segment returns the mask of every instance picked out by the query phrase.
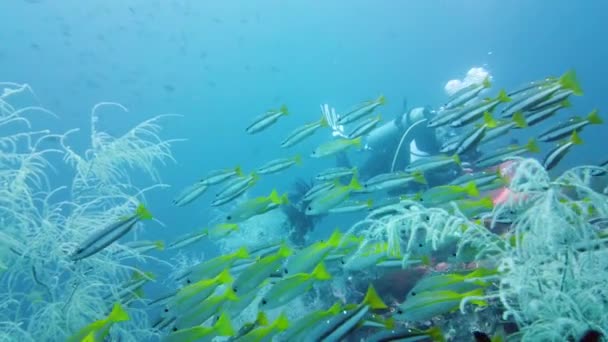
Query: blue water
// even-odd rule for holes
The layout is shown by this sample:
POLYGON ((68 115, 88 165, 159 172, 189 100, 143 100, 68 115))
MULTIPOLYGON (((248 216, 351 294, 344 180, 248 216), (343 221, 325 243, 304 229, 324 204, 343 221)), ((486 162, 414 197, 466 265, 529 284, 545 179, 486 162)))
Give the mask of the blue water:
MULTIPOLYGON (((388 120, 401 111, 404 97, 410 106, 439 106, 447 99, 442 86, 450 79, 462 78, 471 67, 482 66, 492 73, 495 89, 511 89, 533 80, 575 69, 586 94, 573 100, 573 109, 561 113, 562 118, 572 114, 585 115, 594 108, 607 109, 606 85, 608 52, 606 17, 608 2, 600 0, 580 1, 359 1, 104 1, 3 0, 0 4, 0 80, 31 84, 41 105, 57 114, 60 119, 31 119, 59 133, 75 127, 82 130, 70 139, 72 145, 87 148, 90 108, 99 101, 116 101, 129 108, 129 114, 106 108, 100 118, 100 127, 117 137, 139 122, 158 114, 175 113, 182 116, 164 120, 163 138, 185 139, 172 147, 175 162, 159 168, 163 182, 172 187, 154 191, 147 196, 147 205, 164 227, 153 223, 140 234, 143 239, 169 239, 205 225, 217 213, 209 207, 213 192, 186 208, 171 207, 169 199, 210 170, 239 165, 249 171, 269 160, 298 153, 306 156, 329 136, 321 134, 287 151, 277 148, 281 140, 296 126, 320 118, 319 104, 328 103, 341 110, 383 93, 388 101, 380 112, 388 120), (256 115, 284 104, 288 106, 291 114, 260 135, 249 136, 243 130, 256 115)), ((333 160, 306 160, 303 166, 279 175, 262 179, 250 195, 265 195, 274 187, 283 192, 291 189, 295 178, 309 179, 311 175, 333 164, 333 160)), ((567 156, 560 168, 585 163, 596 163, 607 158, 604 150, 606 126, 589 126, 583 136, 585 147, 567 156)), ((334 218, 324 221, 319 234, 327 236, 334 226, 351 224, 334 218)), ((66 179, 61 172, 49 177, 58 184, 66 179)), ((202 246, 207 255, 215 253, 214 246, 202 246)))

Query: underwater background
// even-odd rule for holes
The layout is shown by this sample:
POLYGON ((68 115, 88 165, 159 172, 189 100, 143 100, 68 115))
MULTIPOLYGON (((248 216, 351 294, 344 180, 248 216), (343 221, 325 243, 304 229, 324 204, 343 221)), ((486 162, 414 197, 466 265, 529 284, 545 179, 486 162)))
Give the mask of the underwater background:
MULTIPOLYGON (((285 172, 262 177, 246 197, 264 196, 274 189, 281 193, 293 190, 296 179, 308 182, 322 170, 336 165, 335 158, 315 159, 307 158, 314 148, 332 137, 324 131, 288 150, 277 147, 295 126, 321 118, 319 105, 327 103, 340 111, 383 94, 387 103, 378 110, 384 120, 390 120, 408 108, 424 106, 439 108, 448 98, 443 86, 451 79, 462 79, 472 67, 482 67, 492 75, 492 90, 516 88, 527 82, 575 69, 585 95, 571 99, 572 106, 559 113, 561 119, 608 108, 607 86, 608 66, 607 24, 608 2, 599 0, 581 1, 388 1, 179 1, 175 0, 101 1, 4 0, 0 2, 0 80, 30 85, 36 96, 27 100, 58 115, 37 114, 28 116, 32 130, 47 129, 58 134, 76 128, 81 130, 69 136, 69 146, 80 153, 90 147, 91 107, 106 100, 122 104, 129 112, 113 107, 100 110, 98 127, 114 137, 120 136, 139 123, 159 114, 174 113, 160 121, 162 139, 178 139, 169 146, 174 160, 154 164, 160 178, 151 180, 142 170, 130 170, 132 183, 140 188, 162 183, 168 186, 147 191, 144 202, 156 219, 123 239, 171 240, 218 222, 228 209, 209 206, 215 192, 208 192, 187 207, 175 207, 171 202, 180 192, 212 170, 238 166, 249 172, 267 161, 300 154, 305 162, 285 172), (262 134, 250 135, 244 131, 256 116, 286 104, 290 113, 262 134)), ((584 147, 569 155, 550 173, 557 175, 577 165, 596 164, 606 159, 606 125, 591 125, 585 129, 584 147)), ((172 264, 185 259, 206 259, 219 255, 222 246, 209 239, 183 250, 156 252, 155 257, 172 264)), ((360 215, 329 216, 317 222, 308 242, 329 238, 336 226, 346 230, 361 219, 360 215)), ((174 269, 166 264, 150 262, 145 270, 156 274, 157 282, 146 288, 146 298, 161 296, 174 269)), ((55 167, 46 172, 51 189, 71 182, 75 172, 54 154, 48 158, 55 167)), ((521 142, 543 130, 534 127, 519 136, 521 142)), ((68 193, 58 193, 57 200, 68 199, 68 193)), ((57 148, 57 141, 50 141, 51 148, 57 148)), ((87 317, 89 322, 102 317, 87 317)), ((349 152, 356 161, 357 152, 349 152)))

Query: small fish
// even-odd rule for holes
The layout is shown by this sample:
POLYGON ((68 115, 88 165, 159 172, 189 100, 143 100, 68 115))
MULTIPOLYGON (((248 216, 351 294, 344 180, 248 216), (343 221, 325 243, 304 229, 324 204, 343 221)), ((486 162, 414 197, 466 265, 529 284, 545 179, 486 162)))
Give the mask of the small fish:
POLYGON ((495 107, 502 103, 511 101, 504 90, 501 90, 498 96, 494 99, 487 99, 476 105, 471 108, 465 108, 459 116, 454 120, 450 122, 450 127, 461 127, 466 125, 477 120, 482 117, 487 113, 491 113, 495 107))
POLYGON ((338 302, 326 310, 322 310, 314 311, 300 318, 291 324, 288 329, 281 334, 280 339, 282 341, 300 341, 303 339, 297 337, 301 335, 306 335, 309 330, 320 323, 322 321, 328 318, 336 316, 340 313, 342 307, 341 303, 338 302))
POLYGON ((462 154, 467 152, 477 147, 483 138, 488 128, 496 127, 496 123, 489 112, 484 112, 484 124, 470 133, 470 134, 463 137, 458 146, 455 152, 457 154, 462 154))
POLYGON ((251 199, 237 205, 226 217, 226 221, 233 222, 241 222, 255 216, 263 214, 280 206, 289 203, 287 195, 286 193, 281 197, 275 189, 267 196, 263 196, 251 199))
POLYGON ((202 232, 191 233, 178 237, 176 240, 169 244, 167 249, 170 250, 181 248, 191 245, 201 240, 207 236, 207 232, 205 231, 200 231, 202 232))
POLYGON ((450 156, 448 155, 441 155, 433 156, 426 158, 421 158, 410 164, 405 168, 405 172, 409 173, 413 173, 416 171, 422 172, 426 172, 437 169, 454 164, 460 165, 461 161, 458 155, 455 154, 450 156))
POLYGON ((181 281, 185 280, 187 284, 193 283, 203 279, 207 279, 215 277, 224 270, 231 267, 234 262, 241 259, 245 259, 249 258, 249 254, 246 248, 243 247, 233 253, 229 254, 221 255, 212 259, 207 260, 192 267, 178 277, 177 280, 181 281))
POLYGON ((470 182, 464 186, 444 185, 434 187, 422 193, 417 199, 426 206, 432 206, 442 204, 454 200, 462 199, 467 196, 475 197, 479 196, 479 192, 474 182, 470 182))
POLYGON ((300 127, 291 132, 289 136, 282 141, 280 147, 285 148, 290 147, 295 145, 306 138, 313 135, 319 128, 324 127, 328 127, 327 119, 323 116, 319 121, 310 123, 300 127))
POLYGON ((348 176, 351 176, 357 173, 357 167, 348 168, 350 167, 333 167, 335 168, 330 168, 323 171, 316 175, 315 179, 319 181, 328 181, 337 179, 348 176))
POLYGON ((212 327, 198 326, 173 332, 161 339, 164 342, 192 342, 204 340, 210 340, 217 336, 234 336, 235 333, 229 317, 226 313, 222 313, 216 323, 212 327))
POLYGON ((363 188, 354 175, 348 185, 337 185, 333 188, 325 192, 321 195, 313 199, 306 208, 305 215, 318 215, 326 213, 332 208, 333 208, 345 201, 353 191, 362 190, 363 188))
POLYGON ((294 165, 302 165, 302 160, 301 156, 297 155, 291 158, 282 158, 273 160, 258 168, 256 172, 261 175, 270 174, 276 173, 286 169, 294 165))
MULTIPOLYGON (((452 202, 465 217, 470 218, 476 217, 480 214, 487 212, 491 212, 494 207, 494 203, 490 197, 485 197, 478 200, 472 200, 468 199, 456 200, 452 202)), ((453 208, 449 205, 445 205, 446 210, 451 213, 453 212, 453 208)))
POLYGON ((350 132, 347 136, 348 139, 352 139, 364 136, 373 130, 381 120, 381 115, 371 118, 369 118, 363 121, 350 132))
POLYGON ((516 90, 509 93, 508 96, 513 96, 522 94, 532 89, 537 88, 548 85, 548 84, 553 83, 559 79, 555 77, 547 77, 547 78, 540 80, 530 82, 516 90))
POLYGON ((406 296, 406 300, 414 297, 418 294, 428 291, 433 291, 444 290, 457 292, 459 293, 471 291, 480 288, 487 288, 492 284, 488 281, 482 279, 485 277, 494 276, 498 274, 497 270, 481 268, 467 274, 463 274, 455 273, 434 275, 425 277, 418 281, 414 287, 410 290, 406 296))
POLYGON ((353 146, 360 148, 362 146, 361 137, 353 139, 340 138, 329 141, 319 146, 312 152, 310 156, 314 158, 319 158, 329 156, 343 151, 353 146))
POLYGON ((345 213, 360 212, 358 211, 371 210, 373 207, 373 200, 369 199, 366 201, 347 201, 333 208, 328 211, 330 214, 345 213))
POLYGON ((173 201, 173 205, 180 207, 184 206, 192 202, 201 196, 205 192, 208 187, 209 186, 201 182, 197 182, 183 190, 173 201))
POLYGON ((331 276, 327 271, 322 261, 311 273, 297 273, 282 279, 272 286, 270 290, 263 297, 260 302, 260 309, 269 310, 279 307, 288 303, 292 300, 310 290, 315 282, 319 281, 330 280, 331 276))
POLYGON ((348 271, 361 271, 367 269, 388 258, 389 254, 389 245, 385 242, 368 242, 361 245, 358 250, 347 258, 343 260, 342 265, 343 268, 348 271))
POLYGON ((302 199, 308 202, 334 188, 335 188, 338 183, 334 181, 328 181, 330 182, 325 182, 316 184, 306 192, 302 199))
POLYGON ((579 85, 574 71, 570 70, 563 75, 557 80, 553 82, 549 82, 540 86, 523 95, 521 100, 515 102, 511 105, 504 108, 502 112, 502 117, 508 117, 519 111, 524 111, 534 107, 546 100, 553 94, 559 90, 571 90, 573 94, 578 96, 582 95, 582 90, 579 85))
POLYGON ((595 177, 603 176, 607 174, 608 172, 608 160, 602 162, 598 167, 604 170, 598 170, 596 169, 592 170, 591 175, 595 177))
POLYGON ((444 126, 455 120, 460 116, 462 112, 464 107, 460 107, 454 108, 448 110, 444 109, 439 111, 435 116, 428 121, 427 127, 434 128, 444 126))
POLYGON ((233 279, 228 269, 224 269, 220 274, 212 278, 203 279, 185 286, 178 290, 176 294, 171 298, 166 307, 165 312, 170 312, 174 314, 181 312, 185 312, 190 308, 194 306, 198 303, 208 298, 215 291, 218 286, 231 283, 233 279))
POLYGON ((70 342, 93 341, 104 341, 109 334, 111 328, 115 323, 129 320, 130 319, 127 313, 120 304, 116 303, 110 313, 106 318, 94 322, 80 330, 80 331, 66 340, 70 342))
POLYGON ((233 177, 243 177, 242 169, 238 166, 232 169, 226 169, 216 170, 212 171, 200 180, 200 183, 206 185, 215 185, 223 182, 233 177))
POLYGON ((363 103, 351 111, 343 115, 339 116, 338 121, 337 119, 337 124, 344 125, 355 121, 363 117, 372 113, 374 109, 381 105, 385 104, 385 96, 380 96, 375 100, 367 101, 363 103))
POLYGON ((555 105, 547 107, 537 111, 529 113, 526 117, 526 119, 528 126, 533 126, 540 122, 541 122, 555 115, 555 114, 559 110, 570 106, 569 102, 565 101, 563 103, 559 103, 555 105))
POLYGON ((185 311, 177 313, 173 329, 174 332, 191 328, 202 324, 210 318, 228 301, 237 301, 238 298, 234 291, 228 286, 222 294, 212 295, 200 302, 196 303, 185 311))
POLYGON ((370 310, 377 310, 386 309, 387 307, 375 290, 372 285, 370 285, 362 302, 353 309, 348 311, 342 311, 337 315, 323 321, 313 329, 312 328, 307 337, 309 341, 320 341, 335 342, 340 341, 353 329, 360 323, 370 310))
POLYGON ((526 145, 522 146, 513 145, 505 148, 500 149, 496 151, 490 155, 483 157, 475 161, 474 165, 479 168, 484 168, 501 164, 508 159, 522 154, 527 152, 534 153, 539 153, 540 149, 536 143, 535 139, 530 139, 526 145))
POLYGON ((525 117, 522 112, 517 112, 512 116, 512 121, 508 121, 500 123, 497 123, 497 126, 492 128, 487 129, 480 143, 486 143, 509 133, 511 129, 525 128, 528 127, 528 124, 525 117))
POLYGON ((339 230, 335 230, 327 241, 318 241, 298 251, 289 257, 283 270, 284 274, 289 275, 301 273, 307 273, 324 260, 329 254, 331 252, 340 245, 342 239, 342 235, 339 230))
POLYGON ((486 77, 481 84, 473 84, 460 90, 451 96, 448 102, 444 106, 444 108, 449 109, 455 108, 465 104, 476 97, 482 91, 491 87, 491 83, 488 76, 486 77))
POLYGON ((388 342, 395 341, 406 342, 425 341, 429 340, 436 342, 444 342, 445 339, 441 330, 439 327, 433 327, 423 330, 411 328, 397 328, 389 330, 385 330, 375 334, 366 337, 365 342, 388 342))
MULTIPOLYGON (((429 291, 418 293, 414 296, 407 299, 398 307, 396 313, 393 317, 397 320, 408 321, 419 321, 428 320, 436 316, 448 313, 458 309, 461 301, 468 297, 482 297, 484 294, 483 289, 477 289, 472 291, 464 293, 460 293, 453 291, 429 291)), ((487 301, 479 299, 473 299, 469 303, 480 306, 488 306, 487 301)))
POLYGON ((152 215, 141 203, 137 208, 135 214, 123 219, 104 228, 95 233, 83 242, 69 258, 73 261, 80 260, 93 255, 102 250, 129 232, 136 224, 142 220, 148 220, 152 219, 152 215))
POLYGON ((499 169, 494 172, 484 171, 473 173, 466 173, 450 182, 449 185, 456 185, 463 186, 472 181, 478 187, 488 184, 498 179, 504 179, 499 169))
POLYGON ((586 119, 576 116, 571 118, 567 121, 557 125, 547 130, 539 135, 538 140, 544 142, 551 142, 559 140, 567 137, 573 133, 571 132, 579 132, 586 126, 590 124, 602 124, 603 120, 600 118, 597 110, 593 110, 587 117, 586 119))
POLYGON ((568 103, 567 98, 574 93, 572 90, 559 90, 552 94, 549 98, 542 102, 536 105, 529 109, 530 112, 543 111, 549 107, 553 107, 558 106, 561 104, 568 103))
POLYGON ((154 274, 149 272, 136 271, 133 275, 130 280, 120 285, 119 290, 115 293, 111 293, 103 298, 104 301, 109 301, 112 297, 116 296, 117 298, 122 299, 133 293, 140 288, 146 283, 151 280, 155 280, 156 278, 154 274))
POLYGON ((127 250, 122 250, 114 254, 117 258, 133 256, 138 254, 141 255, 146 253, 152 250, 156 250, 160 251, 164 250, 165 246, 162 240, 151 241, 147 240, 142 240, 140 241, 134 241, 123 244, 123 247, 127 247, 127 250))
POLYGON ((255 289, 267 279, 271 275, 280 268, 283 261, 292 254, 292 250, 287 245, 283 245, 277 253, 264 257, 258 260, 252 265, 240 273, 233 284, 232 288, 235 293, 247 293, 255 289))
POLYGON ((577 145, 583 144, 583 142, 578 135, 576 131, 574 131, 569 141, 559 145, 549 152, 543 161, 543 167, 547 170, 554 168, 563 158, 572 147, 572 146, 577 145))
POLYGON ((265 326, 258 327, 242 337, 240 340, 245 341, 259 342, 260 341, 273 341, 273 336, 281 332, 286 330, 289 326, 289 322, 287 317, 283 312, 274 322, 265 326))
POLYGON ((282 116, 288 115, 288 108, 284 105, 278 110, 271 110, 257 117, 252 124, 251 124, 246 128, 246 132, 250 134, 254 134, 260 132, 264 130, 273 124, 282 116))
POLYGON ((410 174, 403 172, 398 172, 386 173, 377 175, 366 181, 363 185, 364 191, 375 191, 386 190, 405 186, 407 184, 412 182, 416 182, 422 184, 426 184, 426 180, 421 172, 417 171, 410 174))
POLYGON ((257 182, 259 180, 259 176, 254 172, 247 176, 235 179, 235 181, 228 184, 221 190, 216 195, 216 199, 210 204, 213 206, 217 206, 225 204, 235 199, 241 195, 250 188, 254 186, 257 182))

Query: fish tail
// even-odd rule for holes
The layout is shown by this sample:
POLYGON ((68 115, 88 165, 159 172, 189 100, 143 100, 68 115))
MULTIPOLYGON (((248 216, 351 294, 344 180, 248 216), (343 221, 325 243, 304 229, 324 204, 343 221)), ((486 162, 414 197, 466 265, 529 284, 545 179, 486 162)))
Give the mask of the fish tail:
POLYGON ((485 125, 490 128, 493 128, 497 126, 497 123, 490 112, 486 111, 485 113, 484 111, 483 117, 485 125))
POLYGON ((571 137, 570 141, 572 144, 579 145, 583 144, 583 140, 580 137, 576 131, 574 131, 571 137))
POLYGON ((289 326, 289 322, 287 317, 283 312, 275 321, 273 324, 273 325, 278 331, 282 331, 286 330, 289 326))
POLYGON ((160 251, 162 251, 166 248, 165 247, 164 241, 160 240, 154 242, 155 248, 160 251))
POLYGON ((362 137, 358 137, 356 138, 351 140, 351 144, 355 146, 360 147, 362 146, 362 137))
POLYGON ((324 116, 326 115, 323 115, 320 120, 319 122, 319 126, 322 127, 328 127, 329 125, 329 124, 326 117, 324 116))
POLYGON ((235 257, 238 258, 244 259, 249 257, 249 254, 246 247, 241 247, 240 249, 235 252, 235 257))
POLYGON ((583 94, 583 92, 577 79, 575 71, 571 69, 561 76, 558 81, 562 88, 572 90, 573 94, 579 96, 583 94))
POLYGON ((530 152, 535 153, 539 153, 540 151, 540 149, 538 145, 535 140, 534 138, 530 139, 527 145, 526 144, 526 149, 530 152))
POLYGON ((140 220, 149 220, 153 218, 153 217, 150 211, 145 207, 143 203, 140 203, 136 210, 136 214, 140 220))
POLYGON ((380 105, 384 105, 386 102, 386 100, 384 96, 382 95, 380 95, 377 100, 377 103, 380 105))
POLYGON ((426 178, 425 178, 423 173, 419 171, 417 171, 412 174, 412 175, 415 182, 422 184, 427 184, 426 178))
POLYGON ((356 174, 353 174, 353 175, 349 184, 347 187, 351 190, 359 190, 363 189, 362 185, 360 183, 356 174))
POLYGON ((273 189, 271 193, 268 197, 268 201, 269 200, 273 203, 277 204, 281 204, 282 202, 281 198, 276 190, 277 189, 273 189))
POLYGON ((342 234, 337 228, 332 234, 328 240, 326 244, 334 248, 339 246, 342 239, 342 234))
POLYGON ((493 202, 491 198, 489 197, 483 197, 479 202, 479 204, 483 207, 487 209, 492 209, 493 207, 493 202))
POLYGON ((469 196, 475 197, 479 196, 479 192, 474 182, 469 182, 465 187, 465 189, 464 189, 469 196))
POLYGON ((292 254, 292 250, 284 242, 277 253, 278 256, 285 258, 291 255, 292 254))
POLYGON ((217 322, 213 325, 213 328, 218 336, 234 336, 235 332, 231 323, 229 315, 228 316, 225 312, 220 315, 220 316, 217 322))
POLYGON ((373 207, 373 203, 374 203, 372 199, 368 199, 366 202, 366 206, 371 209, 373 207))
POLYGON ((268 319, 266 315, 263 311, 259 311, 257 316, 256 321, 259 325, 263 326, 267 326, 269 323, 268 319))
POLYGON ((288 109, 286 105, 282 105, 280 109, 280 112, 284 115, 288 115, 289 113, 288 109))
POLYGON ((236 166, 234 170, 236 174, 238 177, 242 177, 243 175, 243 174, 242 170, 240 166, 236 166))
POLYGON ((300 165, 302 164, 302 159, 301 155, 298 154, 293 157, 293 160, 295 164, 300 165))
POLYGON ((513 115, 512 119, 518 128, 526 128, 528 125, 525 117, 523 113, 524 112, 518 111, 513 115))
POLYGON ((120 303, 115 303, 112 310, 108 317, 109 321, 113 322, 117 322, 126 321, 130 319, 128 314, 121 305, 120 303))
POLYGON ((233 287, 227 287, 223 295, 224 298, 231 301, 238 301, 239 299, 238 297, 232 288, 233 287))
POLYGON ((511 99, 507 94, 507 93, 503 88, 499 93, 497 99, 498 101, 503 103, 512 101, 511 100, 511 99))
POLYGON ((483 80, 482 84, 484 89, 490 88, 492 84, 491 85, 490 77, 488 76, 483 80))
POLYGON ((603 121, 599 115, 599 111, 596 109, 595 109, 588 115, 587 119, 590 124, 602 124, 603 122, 603 121))
POLYGON ((230 273, 228 268, 226 269, 224 269, 216 278, 219 283, 223 284, 227 284, 232 282, 233 280, 233 278, 230 273))
POLYGON ((330 280, 331 276, 328 272, 323 262, 320 262, 315 268, 312 272, 311 275, 314 279, 321 280, 330 280))
POLYGON ((369 306, 374 309, 386 309, 387 307, 372 285, 370 284, 367 291, 362 303, 369 306))
POLYGON ((560 103, 562 107, 566 108, 571 107, 571 102, 567 99, 564 100, 560 103))

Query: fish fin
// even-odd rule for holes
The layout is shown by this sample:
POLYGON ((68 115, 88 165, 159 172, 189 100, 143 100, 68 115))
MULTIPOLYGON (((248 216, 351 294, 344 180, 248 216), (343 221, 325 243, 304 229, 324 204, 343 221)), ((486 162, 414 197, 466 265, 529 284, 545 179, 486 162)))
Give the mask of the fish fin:
POLYGON ((562 88, 572 90, 573 94, 579 96, 583 94, 583 92, 578 81, 576 77, 576 74, 574 70, 569 70, 559 78, 559 81, 558 81, 562 88))
POLYGON ((587 120, 590 124, 602 124, 603 122, 603 121, 599 115, 599 111, 596 109, 595 109, 588 115, 587 120))
POLYGON ((286 193, 282 195, 280 199, 280 204, 283 205, 289 204, 289 201, 288 194, 286 193))
POLYGON ((243 174, 242 170, 240 166, 236 166, 234 169, 234 171, 236 174, 236 176, 241 177, 243 176, 243 174))
POLYGON ((445 342, 445 338, 443 332, 440 327, 436 326, 426 329, 425 333, 430 337, 432 341, 437 342, 445 342))
POLYGON ((331 247, 335 247, 334 248, 339 246, 341 241, 342 241, 342 233, 338 230, 340 229, 336 229, 332 234, 328 240, 327 240, 326 244, 331 247))
POLYGON ((411 174, 415 182, 422 184, 427 184, 426 178, 425 178, 423 173, 422 172, 418 170, 411 174))
POLYGON ((380 105, 384 105, 386 102, 386 100, 384 96, 382 95, 380 95, 377 100, 378 104, 380 105))
POLYGON ((511 99, 507 94, 507 93, 503 88, 499 93, 497 97, 497 100, 500 102, 510 102, 511 100, 511 99))
POLYGON ((483 115, 484 123, 487 127, 492 128, 496 127, 497 126, 497 122, 495 120, 492 116, 490 112, 486 111, 483 115))
POLYGON ((456 164, 460 166, 461 165, 461 161, 460 157, 456 154, 455 153, 452 157, 452 158, 456 164))
POLYGON ((536 139, 531 138, 526 146, 526 149, 530 152, 535 153, 539 153, 540 151, 540 149, 538 145, 535 140, 536 139))
POLYGON ((145 294, 143 290, 143 287, 140 287, 133 291, 135 297, 140 298, 144 298, 145 296, 145 294))
POLYGON ((218 336, 234 336, 235 334, 229 315, 224 312, 220 315, 220 316, 216 323, 213 326, 213 328, 218 336))
POLYGON ((143 203, 140 203, 137 208, 136 210, 136 214, 139 219, 142 220, 149 220, 153 218, 152 214, 148 210, 144 205, 143 203))
POLYGON ((252 172, 250 176, 252 177, 251 181, 250 182, 252 186, 254 184, 258 182, 256 181, 259 181, 260 177, 258 173, 254 172, 252 172))
POLYGON ((571 102, 567 99, 564 100, 560 103, 563 108, 567 108, 572 106, 571 102))
POLYGON ((356 174, 353 174, 353 175, 349 184, 348 187, 351 190, 359 190, 363 189, 362 185, 360 183, 356 174))
POLYGON ((580 137, 576 131, 574 131, 571 137, 570 142, 576 145, 580 145, 583 144, 583 140, 580 137))
POLYGON ((298 154, 293 157, 293 160, 296 165, 302 165, 302 159, 301 155, 298 154))
POLYGON ((111 322, 117 322, 126 321, 130 319, 128 314, 123 308, 120 303, 115 303, 112 310, 107 319, 111 322))
POLYGON ((154 242, 155 248, 160 251, 164 250, 165 246, 164 241, 160 240, 154 242))
POLYGON ((281 198, 276 190, 277 189, 273 189, 268 198, 271 202, 277 204, 281 204, 282 202, 281 198))
POLYGON ((491 87, 491 83, 490 78, 488 75, 483 81, 482 84, 484 89, 485 87, 486 89, 491 87))
POLYGON ((362 137, 358 137, 354 139, 351 139, 351 143, 355 146, 360 147, 362 146, 362 137))
POLYGON ((470 196, 475 197, 479 196, 479 192, 474 182, 469 182, 469 183, 465 185, 464 189, 466 193, 470 196))
POLYGON ((267 326, 269 323, 268 317, 266 315, 263 311, 259 311, 257 316, 256 321, 259 325, 263 326, 267 326))
POLYGON ((282 105, 280 109, 280 111, 282 114, 283 115, 288 115, 289 113, 288 109, 286 105, 282 105))
POLYGON ((320 262, 315 268, 312 272, 311 275, 314 279, 321 280, 329 280, 333 277, 329 274, 323 262, 320 262))
POLYGON ((518 128, 526 128, 528 125, 525 117, 522 111, 517 111, 512 117, 513 122, 515 123, 518 128))
POLYGON ((363 304, 367 305, 374 309, 384 309, 388 308, 376 291, 373 286, 373 285, 370 284, 367 291, 362 303, 363 304))
POLYGON ((232 277, 228 268, 226 268, 216 277, 217 281, 218 281, 223 284, 227 284, 232 282, 233 281, 233 277, 232 277))

